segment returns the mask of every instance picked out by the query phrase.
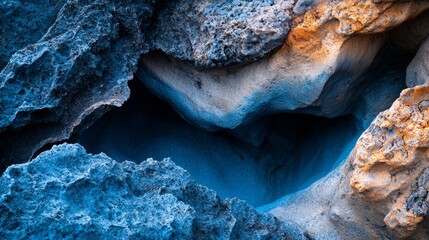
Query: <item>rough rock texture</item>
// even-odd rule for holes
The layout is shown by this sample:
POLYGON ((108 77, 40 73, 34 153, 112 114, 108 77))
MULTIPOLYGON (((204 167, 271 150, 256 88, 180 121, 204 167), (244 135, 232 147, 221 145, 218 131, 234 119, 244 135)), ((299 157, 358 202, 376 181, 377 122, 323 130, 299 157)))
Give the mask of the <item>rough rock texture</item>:
MULTIPOLYGON (((280 118, 284 125, 272 127, 263 122, 254 133, 248 132, 258 118, 275 113, 303 113, 330 118, 347 115, 365 127, 377 113, 386 108, 404 85, 405 67, 417 53, 406 72, 407 88, 387 111, 380 113, 359 139, 346 161, 330 174, 307 189, 259 209, 263 212, 269 211, 276 216, 258 213, 246 203, 237 199, 223 200, 213 191, 195 183, 187 172, 168 161, 147 160, 139 164, 128 162, 118 163, 104 155, 88 155, 80 145, 60 145, 42 154, 30 163, 10 166, 0 179, 0 239, 82 238, 209 239, 303 239, 307 237, 314 239, 428 239, 429 233, 429 85, 428 0, 275 0, 271 1, 223 0, 186 1, 124 0, 37 0, 26 3, 12 0, 0 3, 0 95, 0 173, 10 164, 26 161, 47 145, 69 138, 72 133, 80 132, 111 107, 121 105, 129 96, 128 82, 139 67, 137 76, 153 92, 170 102, 182 117, 207 130, 228 129, 220 134, 233 134, 241 148, 225 143, 209 145, 195 135, 181 134, 178 128, 163 127, 160 121, 148 121, 159 126, 149 129, 174 132, 186 144, 216 153, 206 158, 196 155, 189 163, 215 159, 227 159, 228 163, 210 162, 221 174, 212 169, 198 172, 207 179, 226 179, 224 172, 233 172, 233 177, 259 170, 258 177, 250 176, 251 184, 242 188, 250 197, 256 194, 252 187, 273 192, 272 185, 285 190, 288 183, 301 183, 298 177, 289 182, 276 177, 294 178, 285 169, 296 174, 317 177, 306 165, 322 162, 324 171, 339 162, 350 150, 355 134, 353 129, 331 131, 322 125, 316 125, 330 133, 325 135, 316 130, 318 146, 306 150, 301 143, 314 144, 299 127, 303 118, 290 122, 280 118), (287 160, 271 158, 273 165, 254 160, 248 171, 233 169, 244 165, 247 153, 260 161, 262 154, 254 150, 266 140, 282 145, 274 147, 264 145, 271 155, 287 155, 287 160), (327 150, 325 146, 343 148, 336 152, 327 150), (334 136, 326 141, 322 136, 334 136)), ((140 129, 127 136, 128 141, 112 143, 138 155, 143 138, 131 139, 150 128, 133 118, 140 129)), ((159 140, 162 150, 175 148, 176 153, 189 156, 188 147, 159 140)), ((105 140, 110 144, 119 135, 114 132, 113 137, 105 140)))
MULTIPOLYGON (((25 47, 12 55, 4 69, 0 73, 0 148, 1 156, 0 173, 11 162, 22 162, 28 160, 41 146, 68 138, 74 127, 82 123, 90 114, 97 115, 106 110, 106 106, 120 106, 129 96, 127 81, 132 78, 140 55, 148 49, 144 46, 145 36, 142 31, 151 15, 153 2, 136 0, 118 1, 100 0, 94 1, 76 0, 66 2, 59 12, 53 24, 41 39, 25 47)), ((5 21, 2 31, 7 31, 2 40, 16 42, 14 33, 23 35, 33 27, 43 29, 43 24, 38 24, 38 20, 31 27, 33 13, 19 17, 11 21, 5 21), (27 22, 19 28, 21 22, 27 22), (12 28, 17 28, 16 33, 12 28)), ((42 12, 42 16, 56 13, 52 9, 56 8, 58 3, 51 5, 41 2, 40 7, 28 5, 34 11, 42 12)), ((39 36, 35 33, 14 46, 26 45, 39 36)), ((16 1, 9 4, 2 3, 2 7, 10 11, 17 11, 15 7, 16 1)), ((48 19, 44 24, 49 24, 48 19)))
POLYGON ((67 0, 59 0, 55 1, 47 0, 42 0, 23 2, 18 0, 0 1, 0 11, 3 15, 0 19, 0 69, 3 69, 8 62, 10 57, 19 50, 29 45, 37 42, 46 32, 51 25, 55 22, 57 14, 66 1, 67 0))
MULTIPOLYGON (((412 234, 423 220, 422 214, 414 212, 412 208, 407 207, 407 201, 419 177, 429 165, 427 160, 429 145, 429 129, 428 125, 429 113, 429 87, 417 87, 404 91, 400 98, 395 102, 389 110, 380 114, 369 129, 362 135, 356 147, 356 157, 352 164, 354 168, 350 182, 351 188, 365 200, 372 203, 380 211, 385 214, 384 222, 397 236, 406 237, 412 234)), ((416 187, 422 187, 427 185, 423 175, 421 183, 416 187)))
POLYGON ((429 145, 429 130, 428 126, 429 112, 429 87, 421 86, 405 90, 389 110, 381 113, 359 139, 347 162, 327 177, 306 190, 292 197, 286 198, 266 208, 282 220, 294 219, 308 231, 310 236, 319 239, 336 239, 401 238, 426 239, 429 234, 428 229, 428 222, 424 220, 427 213, 427 177, 429 164, 427 160, 429 145))
POLYGON ((407 76, 406 83, 407 81, 407 86, 411 87, 421 85, 428 85, 429 81, 429 57, 428 59, 429 53, 429 38, 426 38, 425 40, 420 46, 418 50, 416 55, 413 60, 410 64, 407 69, 407 76))
POLYGON ((428 193, 427 189, 429 188, 428 183, 429 185, 429 168, 426 168, 421 174, 418 179, 417 183, 417 187, 408 198, 406 203, 407 203, 406 211, 411 211, 416 215, 421 217, 425 217, 428 213, 429 208, 429 204, 428 193))
MULTIPOLYGON (((263 115, 275 112, 300 111, 304 108, 311 107, 311 113, 323 116, 332 117, 347 113, 345 109, 348 102, 344 100, 353 89, 345 92, 341 87, 325 91, 328 86, 340 86, 339 82, 349 82, 348 87, 357 85, 361 76, 369 67, 388 37, 384 32, 417 15, 429 7, 429 1, 394 1, 382 2, 349 0, 347 1, 323 1, 312 3, 308 2, 312 7, 302 15, 293 18, 290 31, 279 50, 268 56, 244 66, 234 66, 216 69, 198 69, 191 63, 178 60, 158 52, 152 52, 142 58, 139 77, 146 85, 159 95, 171 102, 182 115, 196 124, 209 129, 224 128, 233 128, 263 115)), ((169 32, 163 25, 159 25, 156 32, 169 32)), ((187 24, 188 19, 182 18, 174 25, 187 24)), ((165 52, 177 57, 178 55, 171 52, 168 47, 165 52)), ((204 52, 204 55, 211 56, 212 52, 204 52)), ((306 5, 300 0, 301 8, 306 5)), ((212 51, 208 47, 205 51, 212 51)))
POLYGON ((169 160, 157 161, 149 159, 138 165, 131 162, 118 163, 103 154, 99 155, 88 155, 80 145, 63 144, 43 153, 30 163, 10 166, 0 179, 0 238, 5 239, 23 239, 27 238, 44 239, 169 239, 306 239, 302 231, 292 223, 282 223, 269 214, 259 214, 246 203, 237 199, 221 200, 214 191, 195 183, 186 171, 176 166, 169 160))
POLYGON ((254 61, 265 55, 275 48, 281 46, 289 30, 291 19, 290 13, 293 6, 293 0, 274 0, 252 1, 241 0, 227 1, 210 0, 198 1, 178 0, 180 1, 166 1, 160 8, 150 32, 151 49, 158 49, 178 59, 192 61, 197 67, 218 67, 238 63, 254 61))

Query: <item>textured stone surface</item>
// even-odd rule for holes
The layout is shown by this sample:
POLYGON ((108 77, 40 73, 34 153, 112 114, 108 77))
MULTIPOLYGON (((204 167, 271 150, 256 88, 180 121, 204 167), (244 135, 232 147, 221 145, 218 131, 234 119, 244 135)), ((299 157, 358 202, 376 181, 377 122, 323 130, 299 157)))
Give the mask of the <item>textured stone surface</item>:
MULTIPOLYGON (((369 129, 362 135, 356 147, 356 158, 353 162, 354 168, 350 182, 351 186, 363 199, 374 204, 376 208, 386 215, 384 221, 389 228, 393 230, 396 235, 403 237, 410 236, 423 220, 422 214, 407 210, 407 199, 415 187, 416 180, 429 165, 426 160, 429 147, 429 130, 428 126, 429 112, 429 87, 417 87, 405 90, 389 110, 380 114, 369 129)), ((420 184, 416 187, 419 187, 427 184, 420 184)))
POLYGON ((429 145, 428 129, 429 109, 429 86, 421 86, 404 90, 400 97, 394 103, 391 108, 379 114, 370 126, 359 139, 347 162, 325 178, 308 189, 292 197, 286 198, 268 207, 274 215, 285 221, 292 217, 308 231, 309 235, 318 239, 323 239, 327 236, 331 239, 352 239, 385 238, 390 239, 401 238, 426 239, 429 235, 427 221, 424 221, 427 213, 428 170, 429 164, 427 160, 429 145))
POLYGON ((427 189, 429 188, 428 184, 429 182, 429 168, 426 168, 421 174, 418 179, 417 183, 417 187, 408 198, 406 204, 407 202, 406 210, 408 211, 412 211, 415 215, 420 216, 425 216, 428 214, 429 204, 428 193, 427 189))
POLYGON ((56 239, 96 238, 101 239, 252 239, 306 239, 301 230, 292 223, 282 223, 269 214, 259 214, 246 203, 237 199, 221 200, 215 192, 194 182, 188 172, 176 166, 169 160, 157 161, 149 159, 138 165, 131 162, 118 163, 103 154, 99 155, 88 155, 80 145, 63 144, 43 153, 30 163, 10 166, 0 179, 0 238, 5 239, 45 238, 56 239))
MULTIPOLYGON (((429 1, 398 2, 394 1, 376 3, 372 1, 350 1, 322 1, 308 4, 312 6, 309 10, 293 19, 290 30, 282 46, 271 55, 243 66, 234 66, 215 69, 200 69, 185 61, 181 61, 157 52, 150 53, 142 58, 139 78, 150 88, 159 95, 171 102, 180 113, 195 124, 211 129, 222 128, 233 128, 263 115, 275 112, 299 111, 305 108, 312 108, 311 113, 321 116, 333 117, 346 113, 348 91, 352 92, 356 89, 344 90, 343 81, 350 88, 357 85, 361 76, 367 71, 375 57, 387 39, 386 31, 419 14, 429 7, 429 1), (337 89, 329 88, 336 85, 337 89)), ((208 48, 204 54, 211 54, 208 48)), ((156 32, 163 32, 165 27, 156 32)), ((177 56, 165 50, 172 56, 177 56)))
MULTIPOLYGON (((7 65, 0 73, 0 148, 1 156, 0 173, 11 161, 20 162, 27 160, 43 145, 68 138, 74 127, 82 123, 88 115, 96 115, 106 110, 106 106, 120 106, 129 96, 127 81, 132 78, 140 54, 148 49, 144 46, 145 36, 142 31, 152 13, 152 1, 117 1, 99 0, 95 1, 78 0, 65 3, 52 25, 42 38, 11 55, 7 65)), ((35 13, 22 16, 14 20, 4 23, 8 32, 3 37, 3 41, 16 41, 13 34, 25 35, 25 31, 32 31, 28 26, 35 13), (17 25, 17 21, 26 23, 14 33, 12 29, 17 25)), ((38 8, 30 4, 32 11, 44 12, 41 16, 48 16, 54 6, 42 2, 39 4, 48 6, 38 8)), ((38 38, 35 32, 33 37, 23 38, 23 44, 27 44, 38 38)), ((15 2, 10 5, 3 6, 13 11, 15 2)), ((38 20, 30 27, 38 27, 38 20)))
MULTIPOLYGON (((0 116, 0 173, 12 163, 26 161, 47 145, 69 138, 72 133, 80 132, 111 107, 120 105, 129 97, 128 82, 136 71, 140 59, 138 76, 152 91, 170 102, 179 113, 191 122, 209 130, 229 129, 221 134, 232 133, 244 151, 226 142, 209 144, 193 134, 162 126, 160 121, 148 121, 158 127, 143 127, 139 119, 129 128, 140 128, 118 144, 117 135, 105 140, 138 156, 142 139, 136 136, 160 129, 174 133, 182 143, 217 153, 206 158, 196 150, 190 163, 198 170, 199 162, 208 160, 215 168, 198 172, 207 179, 215 176, 224 181, 226 172, 239 177, 250 172, 233 169, 244 165, 245 153, 251 152, 260 160, 261 154, 254 150, 268 139, 277 147, 264 146, 269 154, 285 156, 262 170, 260 161, 245 166, 259 173, 260 182, 253 175, 243 189, 249 195, 258 195, 252 188, 270 188, 289 189, 288 182, 276 177, 292 178, 301 185, 300 178, 285 174, 284 168, 301 176, 310 173, 315 161, 326 170, 329 164, 338 164, 351 149, 352 137, 341 140, 351 129, 340 131, 339 124, 329 139, 322 139, 324 135, 317 131, 318 146, 307 149, 305 144, 315 144, 296 125, 288 123, 279 128, 264 123, 253 133, 248 132, 255 120, 272 113, 307 113, 330 118, 348 114, 358 119, 364 127, 397 96, 398 90, 404 87, 405 67, 417 52, 407 71, 406 82, 408 87, 387 111, 380 113, 361 137, 346 161, 330 174, 309 188, 259 209, 274 214, 277 218, 257 212, 245 202, 236 199, 222 200, 215 192, 195 183, 187 172, 168 161, 147 160, 138 165, 130 162, 117 163, 104 155, 89 155, 78 145, 60 145, 42 154, 31 163, 11 166, 0 179, 0 239, 45 238, 92 238, 207 239, 303 238, 307 235, 313 239, 428 239, 429 180, 429 127, 429 91, 428 82, 428 16, 429 1, 365 0, 344 0, 202 1, 74 0, 54 1, 38 0, 27 2, 11 0, 0 2, 0 116), (339 142, 342 149, 334 154, 332 141, 339 142), (229 162, 219 167, 211 157, 229 162), (304 140, 291 141, 296 137, 304 140)), ((149 140, 163 145, 157 153, 173 149, 179 154, 190 156, 187 148, 156 135, 149 140)), ((234 187, 246 181, 235 180, 234 187)))
POLYGON ((150 31, 151 48, 160 50, 179 59, 193 62, 197 67, 218 67, 238 63, 253 61, 267 54, 275 48, 281 46, 289 30, 291 19, 290 13, 294 2, 290 0, 268 0, 258 1, 236 0, 232 1, 222 0, 211 0, 197 1, 179 0, 177 1, 165 1, 157 13, 154 23, 150 31))
POLYGON ((57 14, 66 1, 67 0, 58 0, 54 1, 48 0, 40 0, 25 2, 19 0, 1 1, 0 4, 0 11, 3 15, 0 19, 0 69, 3 69, 8 62, 10 57, 16 52, 29 45, 37 42, 46 32, 51 25, 55 22, 57 14))

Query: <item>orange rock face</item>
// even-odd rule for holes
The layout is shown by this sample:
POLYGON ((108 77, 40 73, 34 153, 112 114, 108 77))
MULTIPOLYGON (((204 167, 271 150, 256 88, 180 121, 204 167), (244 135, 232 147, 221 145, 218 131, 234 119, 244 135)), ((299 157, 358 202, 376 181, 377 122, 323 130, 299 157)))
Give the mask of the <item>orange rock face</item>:
POLYGON ((419 223, 423 222, 423 217, 416 214, 411 209, 407 209, 407 200, 416 188, 417 180, 425 168, 429 167, 429 128, 428 124, 429 116, 429 86, 419 86, 414 88, 404 90, 400 97, 395 102, 390 109, 380 114, 365 133, 361 137, 356 145, 356 157, 352 163, 354 168, 350 182, 352 189, 367 202, 375 206, 380 213, 385 214, 384 223, 399 237, 409 237, 417 228, 419 223))
POLYGON ((342 43, 350 37, 357 34, 371 34, 384 32, 393 28, 406 21, 415 17, 425 10, 429 8, 429 1, 416 1, 404 2, 394 1, 348 0, 346 1, 322 1, 303 15, 295 18, 290 32, 285 42, 286 43, 282 50, 299 55, 305 56, 314 60, 318 60, 323 61, 330 53, 335 52, 342 43))

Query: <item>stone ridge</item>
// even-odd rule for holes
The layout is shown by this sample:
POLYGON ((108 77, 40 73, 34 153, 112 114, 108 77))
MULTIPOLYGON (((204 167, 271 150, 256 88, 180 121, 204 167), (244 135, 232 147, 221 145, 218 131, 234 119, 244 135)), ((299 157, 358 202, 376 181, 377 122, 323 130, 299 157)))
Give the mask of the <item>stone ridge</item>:
POLYGON ((0 179, 0 239, 23 239, 27 238, 42 239, 219 239, 306 239, 302 231, 293 223, 282 223, 271 215, 258 213, 245 202, 237 199, 221 200, 215 192, 203 186, 196 184, 188 172, 177 166, 168 159, 157 161, 149 159, 138 165, 132 162, 119 163, 102 154, 98 155, 87 154, 82 146, 75 144, 63 144, 41 154, 30 163, 10 166, 0 179))
MULTIPOLYGON (((358 94, 348 94, 361 91, 360 86, 371 77, 365 75, 388 42, 389 37, 387 31, 417 16, 429 7, 429 1, 389 1, 377 2, 370 0, 322 0, 318 1, 298 1, 295 5, 293 13, 282 10, 291 16, 292 22, 283 30, 286 35, 282 41, 272 41, 279 44, 272 53, 247 64, 230 64, 244 62, 250 55, 241 57, 241 53, 251 53, 241 46, 248 43, 239 36, 251 36, 245 32, 235 37, 230 37, 228 31, 242 31, 238 26, 230 26, 234 21, 225 21, 225 25, 213 20, 209 31, 203 20, 211 16, 215 17, 229 11, 208 14, 204 12, 198 14, 198 4, 194 3, 193 7, 171 1, 159 13, 150 31, 151 48, 161 51, 152 51, 142 57, 137 77, 153 92, 170 102, 181 115, 194 124, 209 130, 230 129, 247 124, 265 115, 293 111, 331 118, 348 114, 354 114, 350 107, 357 98, 358 94), (233 48, 229 54, 224 52, 229 48, 233 48), (231 29, 223 30, 226 25, 231 29)), ((270 7, 275 14, 261 15, 268 18, 264 21, 276 22, 279 6, 285 2, 280 0, 270 7)), ((272 28, 277 33, 267 38, 266 32, 254 31, 269 42, 275 36, 280 36, 280 29, 272 28)), ((252 45, 252 49, 265 52, 264 41, 252 45)), ((243 24, 244 29, 261 23, 250 23, 254 20, 250 17, 248 25, 243 24)), ((231 9, 242 1, 231 1, 229 5, 231 9)), ((211 3, 209 0, 193 2, 211 3)), ((218 5, 208 4, 213 8, 218 5)))

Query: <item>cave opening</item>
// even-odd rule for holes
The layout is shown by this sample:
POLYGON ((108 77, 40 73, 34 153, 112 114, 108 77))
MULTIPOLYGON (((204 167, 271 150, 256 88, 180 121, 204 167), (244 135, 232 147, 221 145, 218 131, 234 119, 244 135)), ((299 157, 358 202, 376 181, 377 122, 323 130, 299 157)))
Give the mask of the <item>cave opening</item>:
POLYGON ((187 122, 165 102, 152 94, 137 80, 133 80, 130 85, 132 92, 131 97, 121 108, 115 109, 106 114, 80 136, 78 141, 91 153, 103 152, 117 161, 131 160, 138 163, 150 157, 159 160, 169 157, 178 165, 190 172, 194 179, 199 183, 215 190, 223 197, 236 197, 246 200, 255 206, 267 204, 289 193, 293 193, 306 187, 316 180, 325 175, 340 163, 331 160, 345 157, 362 131, 359 121, 353 116, 349 115, 331 119, 302 114, 279 114, 262 118, 251 125, 228 131, 208 132, 187 122))
POLYGON ((73 137, 74 141, 79 142, 90 152, 96 154, 102 152, 119 161, 129 160, 138 163, 150 157, 159 160, 169 157, 175 163, 188 171, 197 182, 217 191, 221 197, 228 198, 237 197, 245 200, 254 206, 261 206, 303 189, 325 176, 346 159, 358 138, 377 114, 381 111, 387 109, 405 87, 405 70, 413 56, 399 50, 389 41, 377 56, 369 70, 348 90, 354 93, 355 98, 347 98, 347 108, 342 115, 331 118, 317 116, 309 114, 308 110, 277 114, 263 117, 249 124, 230 130, 210 132, 197 127, 184 120, 168 103, 151 93, 138 78, 130 81, 131 97, 122 107, 110 111, 83 132, 73 137))

